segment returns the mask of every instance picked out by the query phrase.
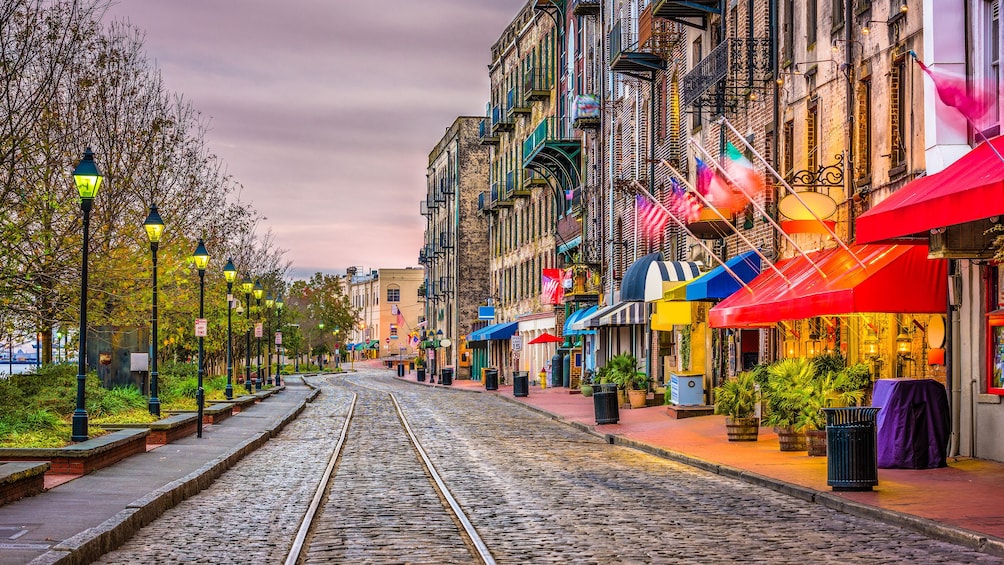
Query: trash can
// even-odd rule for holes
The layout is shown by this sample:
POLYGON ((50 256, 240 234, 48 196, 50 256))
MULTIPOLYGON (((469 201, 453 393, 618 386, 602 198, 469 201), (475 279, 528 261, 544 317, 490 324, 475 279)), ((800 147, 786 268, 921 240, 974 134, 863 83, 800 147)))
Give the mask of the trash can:
POLYGON ((596 424, 611 424, 618 423, 619 419, 618 394, 616 384, 607 383, 600 385, 594 385, 593 399, 596 424))
POLYGON ((516 371, 513 375, 513 393, 514 397, 527 397, 529 389, 529 379, 527 371, 516 371))
POLYGON ((440 384, 446 386, 452 385, 453 375, 453 368, 447 367, 441 368, 440 379, 440 384))
POLYGON ((495 391, 493 390, 498 390, 499 381, 498 374, 498 370, 494 368, 489 368, 484 372, 485 378, 485 382, 484 380, 486 390, 495 391))
POLYGON ((876 415, 880 408, 874 407, 853 407, 851 408, 823 408, 826 418, 827 458, 827 483, 835 491, 869 491, 878 484, 877 446, 876 435, 876 415))
POLYGON ((417 381, 420 382, 424 382, 426 377, 425 371, 425 367, 421 367, 417 368, 417 381))
POLYGON ((405 372, 405 366, 402 362, 397 365, 397 376, 402 377, 404 376, 405 372))

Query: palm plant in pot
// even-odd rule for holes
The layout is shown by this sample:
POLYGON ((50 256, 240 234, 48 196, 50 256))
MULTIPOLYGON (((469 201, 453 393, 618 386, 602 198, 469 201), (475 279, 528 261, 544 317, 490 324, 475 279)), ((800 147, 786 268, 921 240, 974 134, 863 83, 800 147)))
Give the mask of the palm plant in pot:
POLYGON ((765 394, 767 412, 764 419, 764 424, 773 427, 778 435, 781 451, 803 451, 807 449, 804 431, 805 425, 801 420, 805 407, 807 395, 806 391, 811 385, 816 373, 815 367, 809 360, 802 358, 790 358, 778 361, 768 367, 769 380, 765 394))
POLYGON ((729 441, 756 441, 758 437, 759 419, 755 417, 756 407, 760 400, 760 396, 755 374, 751 371, 738 373, 736 377, 726 380, 721 386, 714 388, 715 400, 715 414, 726 415, 726 428, 729 441))
POLYGON ((607 378, 610 382, 616 383, 619 390, 624 390, 627 400, 632 408, 645 407, 645 398, 647 397, 649 380, 647 375, 643 372, 639 371, 636 357, 629 353, 621 353, 612 357, 605 366, 607 378))
POLYGON ((837 371, 828 371, 824 374, 819 374, 805 387, 801 389, 804 394, 802 411, 796 421, 796 428, 805 430, 809 456, 826 456, 826 420, 823 408, 858 406, 864 398, 864 389, 856 388, 858 384, 851 368, 845 368, 837 371))

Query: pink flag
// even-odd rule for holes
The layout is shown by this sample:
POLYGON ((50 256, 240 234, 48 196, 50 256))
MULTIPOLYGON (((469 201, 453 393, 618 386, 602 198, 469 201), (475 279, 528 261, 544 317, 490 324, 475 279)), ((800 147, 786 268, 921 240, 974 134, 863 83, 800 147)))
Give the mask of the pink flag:
POLYGON ((988 111, 988 104, 980 101, 988 98, 976 91, 972 97, 967 91, 967 78, 939 69, 933 69, 926 66, 911 49, 910 54, 922 69, 931 79, 942 102, 947 105, 955 108, 970 122, 974 122, 983 116, 988 111))
POLYGON ((542 283, 541 304, 550 305, 556 305, 563 304, 563 292, 562 283, 563 275, 561 269, 542 269, 542 283))
POLYGON ((764 177, 757 171, 752 163, 730 142, 726 143, 725 161, 724 165, 727 173, 749 196, 755 197, 763 193, 766 187, 764 177))

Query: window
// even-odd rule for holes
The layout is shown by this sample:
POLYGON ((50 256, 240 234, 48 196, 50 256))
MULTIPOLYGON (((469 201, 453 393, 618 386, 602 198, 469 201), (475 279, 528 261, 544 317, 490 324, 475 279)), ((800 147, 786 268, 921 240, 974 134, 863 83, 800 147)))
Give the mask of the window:
POLYGON ((894 62, 890 74, 890 122, 891 146, 890 151, 891 167, 895 168, 905 164, 906 158, 905 140, 907 135, 906 128, 906 117, 907 103, 905 57, 901 57, 894 62))
POLYGON ((818 100, 812 99, 808 106, 806 121, 806 150, 807 156, 806 169, 811 173, 815 173, 819 167, 818 151, 819 153, 818 140, 818 100))
POLYGON ((858 180, 870 180, 872 155, 871 146, 871 80, 863 80, 859 82, 857 96, 857 135, 856 176, 858 180))
POLYGON ((782 169, 784 178, 790 182, 794 169, 794 121, 788 121, 784 123, 783 130, 782 151, 783 156, 782 169))
POLYGON ((398 335, 398 327, 396 323, 391 323, 390 326, 390 336, 395 339, 398 335))
POLYGON ((817 0, 807 0, 806 13, 806 39, 809 47, 813 46, 817 40, 817 0))
POLYGON ((794 37, 794 10, 795 0, 784 0, 782 32, 783 34, 782 57, 782 66, 790 65, 794 59, 793 55, 794 37))
POLYGON ((832 20, 832 27, 835 29, 843 26, 844 22, 844 13, 845 7, 844 0, 831 0, 832 20))
POLYGON ((997 136, 1000 132, 1000 108, 998 98, 998 86, 1000 78, 1000 71, 999 67, 1001 36, 999 10, 999 0, 991 0, 986 3, 986 22, 982 49, 983 55, 982 84, 993 85, 980 95, 986 98, 987 111, 979 123, 979 128, 986 138, 997 136))
POLYGON ((400 302, 400 288, 395 286, 387 288, 387 302, 393 303, 400 302))

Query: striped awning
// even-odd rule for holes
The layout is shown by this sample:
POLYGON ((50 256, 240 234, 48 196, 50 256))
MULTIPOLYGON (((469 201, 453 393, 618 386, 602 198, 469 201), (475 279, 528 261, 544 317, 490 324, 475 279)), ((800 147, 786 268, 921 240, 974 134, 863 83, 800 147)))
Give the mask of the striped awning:
POLYGON ((654 261, 649 265, 646 277, 644 297, 646 302, 664 299, 664 293, 700 276, 699 263, 692 262, 654 261))
POLYGON ((590 318, 586 325, 589 327, 612 326, 618 326, 640 324, 646 324, 648 321, 645 316, 646 303, 638 301, 624 301, 599 310, 590 318))

